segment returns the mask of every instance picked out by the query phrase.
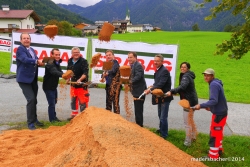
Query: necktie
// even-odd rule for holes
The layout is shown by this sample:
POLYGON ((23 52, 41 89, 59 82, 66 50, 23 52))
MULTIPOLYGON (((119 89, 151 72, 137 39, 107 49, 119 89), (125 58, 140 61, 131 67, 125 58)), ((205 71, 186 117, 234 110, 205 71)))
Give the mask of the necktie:
POLYGON ((35 58, 35 56, 33 52, 29 47, 28 50, 31 55, 34 60, 35 58))

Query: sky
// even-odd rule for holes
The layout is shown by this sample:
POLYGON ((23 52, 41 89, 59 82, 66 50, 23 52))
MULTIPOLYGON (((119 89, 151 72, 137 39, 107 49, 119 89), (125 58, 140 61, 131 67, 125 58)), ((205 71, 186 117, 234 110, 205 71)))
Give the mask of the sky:
POLYGON ((102 0, 52 0, 54 3, 59 4, 57 3, 66 4, 73 4, 84 7, 90 6, 95 4, 101 1, 102 0))

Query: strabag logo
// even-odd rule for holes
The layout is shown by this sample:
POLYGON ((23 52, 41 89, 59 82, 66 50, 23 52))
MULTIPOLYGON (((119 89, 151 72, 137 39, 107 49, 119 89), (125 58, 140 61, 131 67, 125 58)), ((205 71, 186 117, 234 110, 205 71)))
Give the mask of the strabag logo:
POLYGON ((1 46, 5 46, 10 47, 11 45, 11 41, 9 40, 4 39, 0 38, 0 44, 1 46))

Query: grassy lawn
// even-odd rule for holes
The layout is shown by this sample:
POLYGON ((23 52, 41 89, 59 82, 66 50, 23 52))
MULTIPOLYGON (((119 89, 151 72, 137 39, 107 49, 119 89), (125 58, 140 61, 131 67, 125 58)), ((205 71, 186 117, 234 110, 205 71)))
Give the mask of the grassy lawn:
MULTIPOLYGON (((223 151, 225 151, 221 157, 222 161, 214 162, 204 161, 202 162, 210 167, 249 167, 250 161, 250 137, 245 136, 241 136, 233 135, 231 136, 225 136, 223 140, 223 146, 225 150, 223 151)), ((166 140, 170 142, 183 151, 192 156, 195 158, 199 158, 203 156, 207 155, 209 148, 208 144, 209 136, 208 134, 204 134, 200 133, 199 132, 197 140, 193 143, 191 147, 187 147, 183 145, 183 143, 185 136, 185 132, 180 130, 169 130, 169 136, 166 140)), ((156 130, 157 129, 150 129, 150 131, 151 131, 157 135, 156 130)))
POLYGON ((0 75, 1 73, 4 74, 9 74, 10 72, 10 68, 11 58, 10 53, 6 52, 0 52, 0 75))

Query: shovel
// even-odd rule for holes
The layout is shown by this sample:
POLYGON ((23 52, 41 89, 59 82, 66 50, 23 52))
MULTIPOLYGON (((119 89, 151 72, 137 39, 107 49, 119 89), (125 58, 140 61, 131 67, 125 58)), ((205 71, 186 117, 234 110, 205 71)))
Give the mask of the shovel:
POLYGON ((44 57, 42 61, 44 63, 52 63, 54 60, 54 58, 52 57, 44 57))
MULTIPOLYGON (((105 73, 110 70, 111 70, 113 66, 113 62, 103 62, 103 68, 102 69, 104 72, 105 73)), ((103 78, 99 81, 103 83, 104 81, 105 83, 105 79, 103 75, 102 77, 103 78)))
POLYGON ((184 108, 186 109, 190 109, 195 110, 195 107, 194 106, 190 106, 189 101, 185 99, 183 99, 179 101, 178 104, 184 108))
POLYGON ((76 84, 90 87, 91 86, 97 85, 91 81, 87 81, 89 82, 67 82, 70 84, 76 84))

